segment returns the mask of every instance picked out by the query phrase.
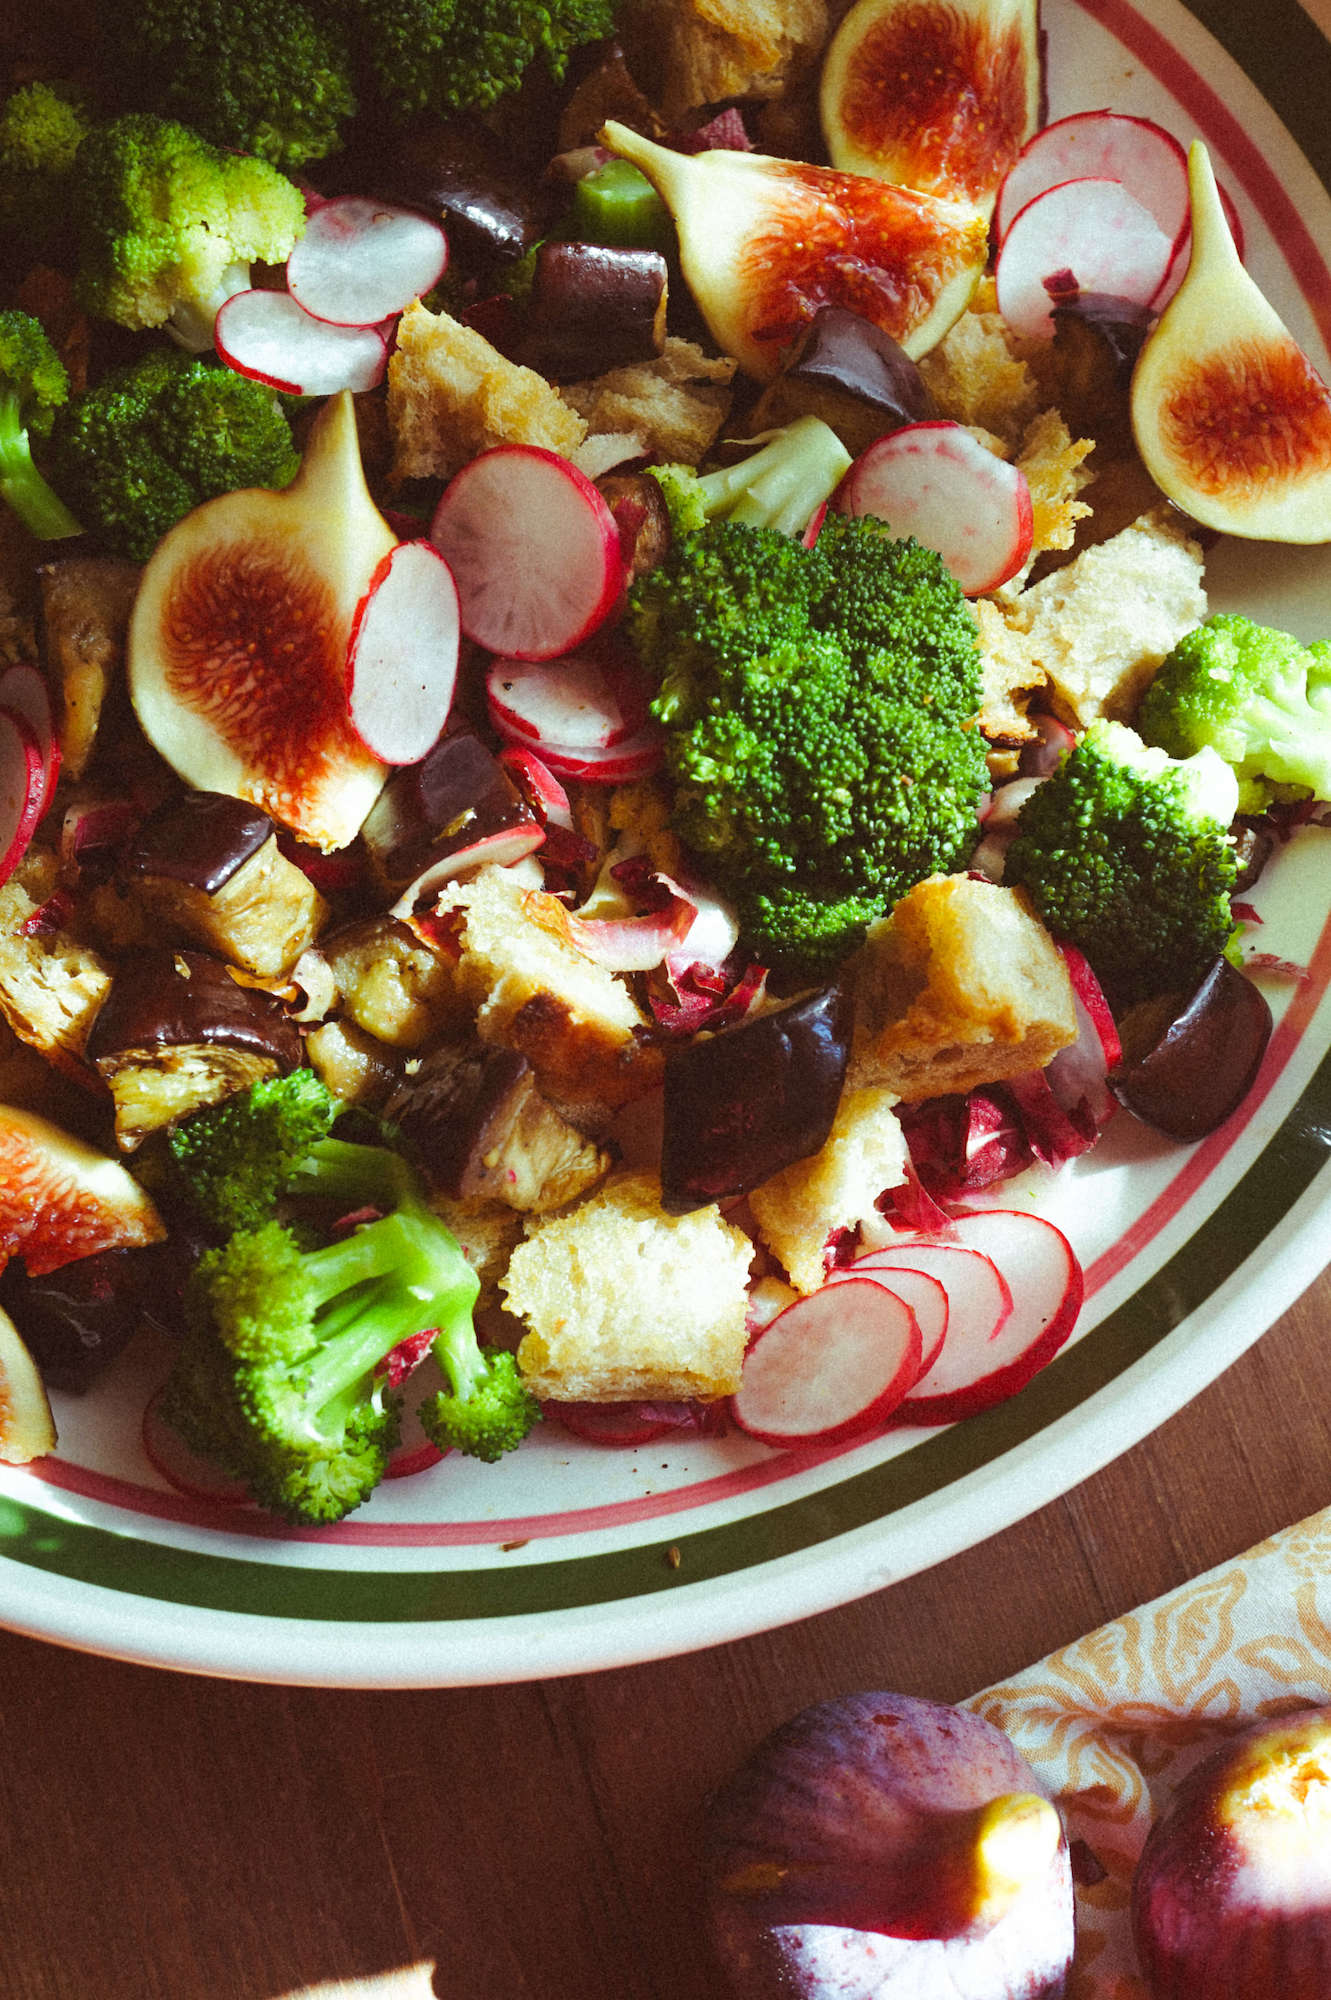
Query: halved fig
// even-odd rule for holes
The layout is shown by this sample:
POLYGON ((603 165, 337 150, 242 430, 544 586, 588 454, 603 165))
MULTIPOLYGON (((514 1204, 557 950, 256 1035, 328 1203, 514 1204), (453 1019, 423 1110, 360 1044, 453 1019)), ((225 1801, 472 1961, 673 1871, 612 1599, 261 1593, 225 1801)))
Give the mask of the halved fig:
POLYGON ((264 1077, 293 1070, 304 1060, 301 1032, 278 999, 264 988, 240 983, 222 961, 199 952, 162 950, 141 953, 121 966, 88 1034, 86 1054, 110 1089, 114 1103, 117 1144, 128 1152, 153 1132, 264 1077))
POLYGON ((0 1264, 21 1255, 29 1274, 42 1275, 75 1260, 107 1249, 136 1247, 164 1239, 166 1230, 152 1199, 120 1162, 33 1112, 0 1105, 0 1264))
POLYGON ((1306 544, 1331 541, 1331 391, 1243 266, 1228 224, 1206 148, 1197 140, 1188 153, 1193 250, 1186 277, 1142 347, 1131 385, 1132 428, 1140 457, 1162 492, 1201 525, 1242 538, 1306 544))
POLYGON ((352 397, 345 392, 329 400, 316 418, 296 481, 283 491, 248 489, 223 495, 188 514, 159 544, 145 570, 130 626, 127 657, 131 697, 145 735, 188 784, 250 801, 309 845, 331 852, 352 841, 384 781, 385 769, 363 746, 348 717, 344 675, 348 642, 357 606, 397 538, 370 498, 361 466, 352 397))
POLYGON ((836 167, 992 211, 1000 185, 1040 121, 1043 88, 1038 0, 859 0, 843 20, 828 49, 822 72, 820 112, 829 157, 836 167))
POLYGON ((48 1398, 39 1371, 10 1317, 0 1308, 0 1462, 23 1465, 54 1450, 56 1431, 48 1398))
POLYGON ((715 340, 751 377, 766 381, 778 372, 785 352, 825 304, 845 305, 891 335, 913 359, 930 350, 963 311, 986 262, 987 218, 980 208, 828 167, 722 148, 689 155, 663 147, 612 121, 603 129, 603 143, 641 168, 669 205, 677 227, 683 276, 715 340))

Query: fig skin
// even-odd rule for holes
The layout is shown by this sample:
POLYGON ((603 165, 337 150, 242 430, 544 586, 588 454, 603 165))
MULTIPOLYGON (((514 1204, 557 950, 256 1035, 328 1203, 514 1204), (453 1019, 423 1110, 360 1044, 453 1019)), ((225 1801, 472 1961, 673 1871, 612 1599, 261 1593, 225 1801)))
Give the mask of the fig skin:
POLYGON ((1324 2000, 1331 1987, 1331 1707, 1318 1707, 1260 1723, 1222 1746, 1189 1772, 1149 1834, 1133 1880, 1132 1915, 1138 1954, 1155 2000, 1196 2000, 1203 1994, 1237 2000, 1324 2000))
POLYGON ((917 1698, 877 1691, 835 1699, 805 1710, 768 1737, 705 1807, 703 1866, 711 1939, 737 2000, 774 2000, 777 1994, 816 2000, 1053 2000, 1063 1994, 1073 1948, 1072 1881, 1066 1838, 1032 1771, 1008 1739, 977 1715, 917 1698), (999 1883, 977 1858, 976 1831, 1009 1813, 1036 1839, 1017 1845, 1031 1867, 999 1883))

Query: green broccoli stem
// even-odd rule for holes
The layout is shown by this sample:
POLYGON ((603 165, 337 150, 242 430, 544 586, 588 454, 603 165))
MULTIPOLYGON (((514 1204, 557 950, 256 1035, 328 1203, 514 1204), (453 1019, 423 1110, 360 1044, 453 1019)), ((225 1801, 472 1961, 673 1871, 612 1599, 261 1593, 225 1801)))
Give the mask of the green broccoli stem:
POLYGON ((404 1291, 420 1291, 428 1297, 436 1287, 437 1266, 418 1221, 408 1212, 395 1212, 359 1226, 337 1242, 302 1254, 301 1275, 318 1309, 328 1306, 367 1281, 392 1276, 404 1291))
POLYGON ((434 1302, 428 1295, 421 1296, 391 1277, 384 1277, 366 1291, 360 1291, 346 1313, 337 1315, 349 1323, 323 1341, 306 1377, 305 1398, 309 1410, 342 1422, 361 1399, 364 1380, 400 1342, 427 1329, 434 1322, 434 1302))
POLYGON ((27 430, 24 424, 20 399, 13 391, 0 390, 0 496, 34 537, 44 540, 65 539, 82 533, 81 524, 48 483, 32 461, 27 430))
POLYGON ((431 1348, 432 1354, 449 1384, 452 1394, 463 1401, 469 1400, 488 1382, 491 1367, 476 1337, 473 1313, 480 1286, 475 1274, 468 1269, 469 1286, 459 1286, 452 1298, 454 1310, 441 1325, 431 1348))
POLYGON ((800 535, 849 470, 851 457, 835 433, 820 419, 805 415, 777 431, 759 450, 736 464, 702 475, 698 483, 708 517, 723 517, 742 525, 770 527, 788 535, 800 535))
POLYGON ((370 1205, 390 1211, 418 1199, 418 1183, 407 1162, 385 1147, 329 1137, 315 1141, 292 1175, 288 1190, 294 1195, 318 1196, 355 1205, 370 1205))

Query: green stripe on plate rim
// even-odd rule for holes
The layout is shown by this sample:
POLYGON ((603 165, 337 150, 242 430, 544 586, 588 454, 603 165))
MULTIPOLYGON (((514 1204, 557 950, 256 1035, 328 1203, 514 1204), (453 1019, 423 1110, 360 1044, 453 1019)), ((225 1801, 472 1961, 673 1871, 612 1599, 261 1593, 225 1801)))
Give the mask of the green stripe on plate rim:
MULTIPOLYGON (((413 1624, 517 1616, 608 1604, 724 1577, 786 1557, 866 1526, 922 1499, 1011 1452, 1128 1371, 1227 1281, 1308 1188, 1331 1154, 1331 1060, 1329 1053, 1280 1130, 1215 1212, 1165 1265, 1085 1339, 1063 1353, 1019 1397, 836 1486, 736 1522, 602 1555, 474 1572, 406 1571, 371 1573, 280 1566, 143 1542, 135 1535, 67 1521, 11 1498, 0 1499, 0 1549, 8 1559, 79 1583, 208 1611, 341 1623, 413 1624)), ((1256 12, 1246 0, 1192 0, 1189 10, 1231 54, 1281 117, 1326 186, 1331 186, 1331 46, 1295 0, 1269 0, 1256 12)))
POLYGON ((740 1520, 604 1554, 479 1571, 397 1570, 376 1573, 281 1566, 144 1542, 135 1536, 58 1518, 12 1498, 0 1499, 0 1549, 9 1559, 82 1583, 209 1611, 341 1623, 411 1624, 510 1617, 604 1605, 718 1579, 788 1557, 876 1522, 998 1460, 1076 1408, 1134 1366, 1239 1269, 1310 1185, 1331 1154, 1331 1057, 1328 1052, 1300 1099, 1264 1150, 1214 1212, 1156 1274, 1084 1339, 1062 1353, 1020 1396, 815 1495, 801 1497, 740 1520))
POLYGON ((1331 189, 1331 44, 1296 0, 1267 0, 1258 8, 1249 0, 1188 0, 1188 9, 1227 50, 1281 118, 1325 185, 1331 189))

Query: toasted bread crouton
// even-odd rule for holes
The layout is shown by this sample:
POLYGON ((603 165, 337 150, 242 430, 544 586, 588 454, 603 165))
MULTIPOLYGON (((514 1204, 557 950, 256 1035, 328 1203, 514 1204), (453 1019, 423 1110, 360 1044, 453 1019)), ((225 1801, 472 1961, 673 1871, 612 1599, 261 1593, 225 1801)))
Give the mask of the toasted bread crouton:
POLYGON ((50 850, 33 848, 0 891, 0 1013, 15 1035, 65 1072, 87 1079, 92 1075, 81 1060, 88 1031, 111 986, 112 968, 99 954, 84 947, 55 921, 35 918, 59 886, 56 857, 50 850))
POLYGON ((709 356, 695 343, 671 335, 660 357, 615 368, 594 379, 562 385, 561 396, 583 416, 592 434, 615 433, 632 436, 639 446, 639 455, 657 461, 698 464, 712 446, 728 415, 736 363, 728 358, 709 356))
POLYGON ((498 1203, 462 1204, 436 1191, 431 1194, 430 1205, 457 1240, 465 1260, 478 1276, 481 1288, 475 1310, 487 1312, 503 1305, 498 1288, 513 1251, 523 1234, 523 1218, 516 1210, 498 1203))
POLYGON ((743 1231, 725 1221, 714 1204, 677 1217, 663 1213, 659 1180, 649 1172, 616 1174, 588 1199, 566 1213, 536 1221, 514 1252, 501 1284, 510 1310, 527 1326, 517 1357, 528 1387, 540 1398, 598 1401, 719 1397, 737 1388, 745 1346, 746 1284, 754 1247, 743 1231))
POLYGON ((1012 775, 1016 767, 1016 753, 1024 743, 1035 741, 1039 732, 1027 714, 1031 696, 1046 685, 1047 673, 1022 634, 995 601, 981 598, 974 601, 980 648, 983 698, 978 720, 982 731, 994 750, 1014 753, 1000 768, 1000 775, 1012 775))
POLYGON ((446 477, 482 451, 507 442, 541 446, 568 457, 586 437, 586 422, 539 373, 509 361, 480 334, 444 313, 436 315, 417 302, 402 315, 388 371, 387 406, 394 443, 394 474, 400 478, 446 477))
POLYGON ((1091 514, 1090 505, 1079 496, 1092 479, 1084 462, 1094 449, 1093 439, 1074 438, 1057 409, 1041 411, 1026 429, 1014 461, 1027 479, 1032 505, 1032 557, 1049 551, 1070 548, 1075 538, 1078 522, 1091 514))
POLYGON ((654 94, 668 122, 678 124, 693 112, 733 98, 766 99, 780 95, 794 77, 820 55, 830 27, 827 0, 631 0, 624 17, 635 48, 644 48, 661 81, 654 94))
POLYGON ((830 1135, 821 1150, 812 1158, 794 1163, 751 1192, 748 1200, 762 1240, 801 1293, 817 1290, 825 1278, 828 1240, 841 1231, 854 1231, 873 1214, 878 1197, 903 1181, 908 1157, 904 1134, 893 1110, 895 1095, 885 1087, 871 1085, 844 1091, 830 1135))
POLYGON ((1144 689, 1176 642, 1207 616, 1202 551, 1171 510, 1161 505, 1107 541, 1088 548, 1004 606, 1014 651, 1025 652, 1032 672, 1048 682, 1055 707, 1076 727, 1083 728, 1099 717, 1131 722, 1144 689))
POLYGON ((104 703, 112 683, 121 670, 130 616, 142 572, 139 565, 109 557, 76 557, 48 563, 38 571, 42 610, 43 655, 53 693, 63 774, 67 781, 82 777, 91 755, 104 703))
POLYGON ((997 310, 990 284, 982 282, 969 307, 920 363, 921 372, 944 417, 994 433, 1010 451, 1015 451, 1040 405, 1040 386, 1028 360, 1032 345, 1013 334, 997 310))
POLYGON ((878 1081, 907 1102, 960 1091, 1044 1066, 1059 1050, 1075 1041, 1077 1028, 1071 984, 1063 957, 1019 890, 961 875, 930 877, 906 894, 869 932, 855 965, 856 1020, 851 1073, 856 1082, 878 1081))
POLYGON ((624 982, 582 950, 574 940, 567 909, 557 896, 531 886, 507 868, 484 868, 466 883, 448 885, 439 907, 461 913, 459 983, 474 1009, 480 1039, 507 1047, 528 1058, 543 1095, 579 1125, 642 1094, 659 1078, 662 1060, 659 1049, 640 1041, 639 1032, 648 1024, 624 982))

